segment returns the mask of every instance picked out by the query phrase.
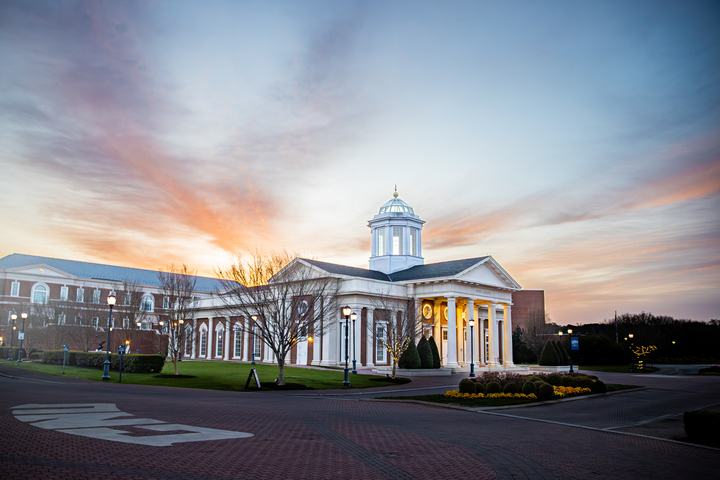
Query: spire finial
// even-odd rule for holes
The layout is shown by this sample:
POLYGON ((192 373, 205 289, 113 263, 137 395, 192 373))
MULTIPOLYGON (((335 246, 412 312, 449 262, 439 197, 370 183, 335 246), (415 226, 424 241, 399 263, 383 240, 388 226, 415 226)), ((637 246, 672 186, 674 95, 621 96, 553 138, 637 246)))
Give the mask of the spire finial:
POLYGON ((397 191, 397 185, 395 185, 395 192, 393 194, 394 198, 397 198, 399 195, 397 191))

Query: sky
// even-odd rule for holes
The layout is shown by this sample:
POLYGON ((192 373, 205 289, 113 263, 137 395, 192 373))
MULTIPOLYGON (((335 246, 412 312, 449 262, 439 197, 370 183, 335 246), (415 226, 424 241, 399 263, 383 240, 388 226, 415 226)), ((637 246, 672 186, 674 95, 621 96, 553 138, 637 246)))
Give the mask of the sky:
POLYGON ((104 2, 2 0, 0 8, 0 256, 19 253, 152 269, 183 262, 205 276, 254 248, 295 252, 320 260, 368 268, 370 233, 367 223, 395 190, 424 221, 423 252, 426 264, 491 254, 524 289, 545 289, 547 311, 559 325, 597 322, 619 313, 647 312, 697 320, 720 319, 720 4, 715 1, 511 1, 203 1, 171 0, 104 2))

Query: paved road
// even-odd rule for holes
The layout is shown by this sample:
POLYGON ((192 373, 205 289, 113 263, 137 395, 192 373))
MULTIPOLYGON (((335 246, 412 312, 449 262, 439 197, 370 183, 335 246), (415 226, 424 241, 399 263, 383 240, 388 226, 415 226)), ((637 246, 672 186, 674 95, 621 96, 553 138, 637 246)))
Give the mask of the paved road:
MULTIPOLYGON (((304 396, 270 393, 235 393, 109 384, 44 376, 0 366, 0 479, 30 478, 147 479, 195 480, 225 478, 256 479, 335 479, 339 478, 378 479, 494 478, 501 479, 597 479, 612 478, 645 479, 715 479, 720 469, 720 451, 637 434, 632 429, 668 420, 645 421, 720 401, 720 377, 645 376, 641 382, 649 387, 643 390, 536 407, 476 412, 414 404, 367 401, 364 396, 304 396), (77 414, 112 428, 78 428, 77 414), (182 442, 182 435, 241 437, 182 442), (57 410, 43 409, 46 404, 75 405, 57 410), (119 442, 122 432, 129 432, 132 443, 119 442), (74 404, 93 405, 93 413, 77 413, 85 408, 74 404), (148 446, 172 440, 180 441, 170 446, 148 446)), ((601 377, 615 383, 638 383, 638 377, 606 374, 601 377)), ((431 380, 410 383, 406 388, 432 387, 431 380)), ((436 381, 442 387, 449 379, 436 381)))

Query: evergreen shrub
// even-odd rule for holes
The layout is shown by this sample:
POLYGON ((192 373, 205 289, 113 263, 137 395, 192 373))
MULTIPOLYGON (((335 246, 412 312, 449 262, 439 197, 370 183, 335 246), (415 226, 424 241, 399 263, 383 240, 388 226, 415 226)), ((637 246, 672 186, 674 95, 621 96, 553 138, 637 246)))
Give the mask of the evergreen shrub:
MULTIPOLYGON (((63 361, 63 350, 47 350, 42 352, 41 363, 46 364, 58 365, 62 365, 63 361)), ((65 360, 65 366, 73 366, 77 365, 76 360, 76 354, 84 352, 72 351, 68 351, 65 360)))
POLYGON ((590 387, 592 393, 606 393, 607 388, 605 383, 599 380, 595 380, 590 387))
POLYGON ((553 385, 546 383, 542 383, 538 389, 538 398, 543 400, 550 399, 554 397, 554 392, 553 385))
POLYGON ((475 382, 476 393, 482 394, 486 393, 485 391, 485 387, 482 383, 478 381, 479 382, 475 382))
POLYGON ((417 350, 420 358, 421 364, 422 369, 433 369, 433 357, 432 350, 428 341, 423 334, 417 346, 417 350))
POLYGON ((522 393, 527 395, 531 394, 535 394, 537 393, 537 389, 535 384, 531 382, 527 382, 523 385, 522 389, 522 393))
POLYGON ((493 393, 501 393, 502 389, 499 383, 495 382, 489 382, 485 387, 484 392, 488 394, 493 393))
POLYGON ((548 374, 547 383, 548 383, 554 386, 562 386, 562 376, 558 374, 554 373, 549 375, 548 374))
POLYGON ((555 366, 559 365, 559 360, 557 356, 557 353, 551 340, 548 340, 545 345, 542 351, 540 358, 539 365, 542 366, 555 366))
POLYGON ((459 392, 462 393, 476 393, 476 387, 475 382, 473 382, 469 379, 464 379, 460 381, 459 386, 459 392))
POLYGON ((512 383, 507 383, 503 389, 503 393, 514 394, 518 393, 518 389, 516 385, 512 383))
POLYGON ((421 369, 421 360, 416 347, 413 341, 409 341, 406 349, 402 353, 399 359, 398 364, 399 369, 421 369))
POLYGON ((433 364, 432 368, 438 369, 441 368, 441 363, 438 349, 434 339, 431 335, 428 341, 432 352, 433 360, 433 364))

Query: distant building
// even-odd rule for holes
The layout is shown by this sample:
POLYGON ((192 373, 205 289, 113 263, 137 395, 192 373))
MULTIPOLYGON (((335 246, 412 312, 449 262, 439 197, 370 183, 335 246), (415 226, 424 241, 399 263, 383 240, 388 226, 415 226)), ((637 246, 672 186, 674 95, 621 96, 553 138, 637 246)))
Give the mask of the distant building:
POLYGON ((513 293, 512 297, 513 305, 513 321, 514 327, 519 327, 524 329, 527 323, 529 317, 532 313, 541 312, 544 316, 545 308, 544 290, 520 290, 513 293))

